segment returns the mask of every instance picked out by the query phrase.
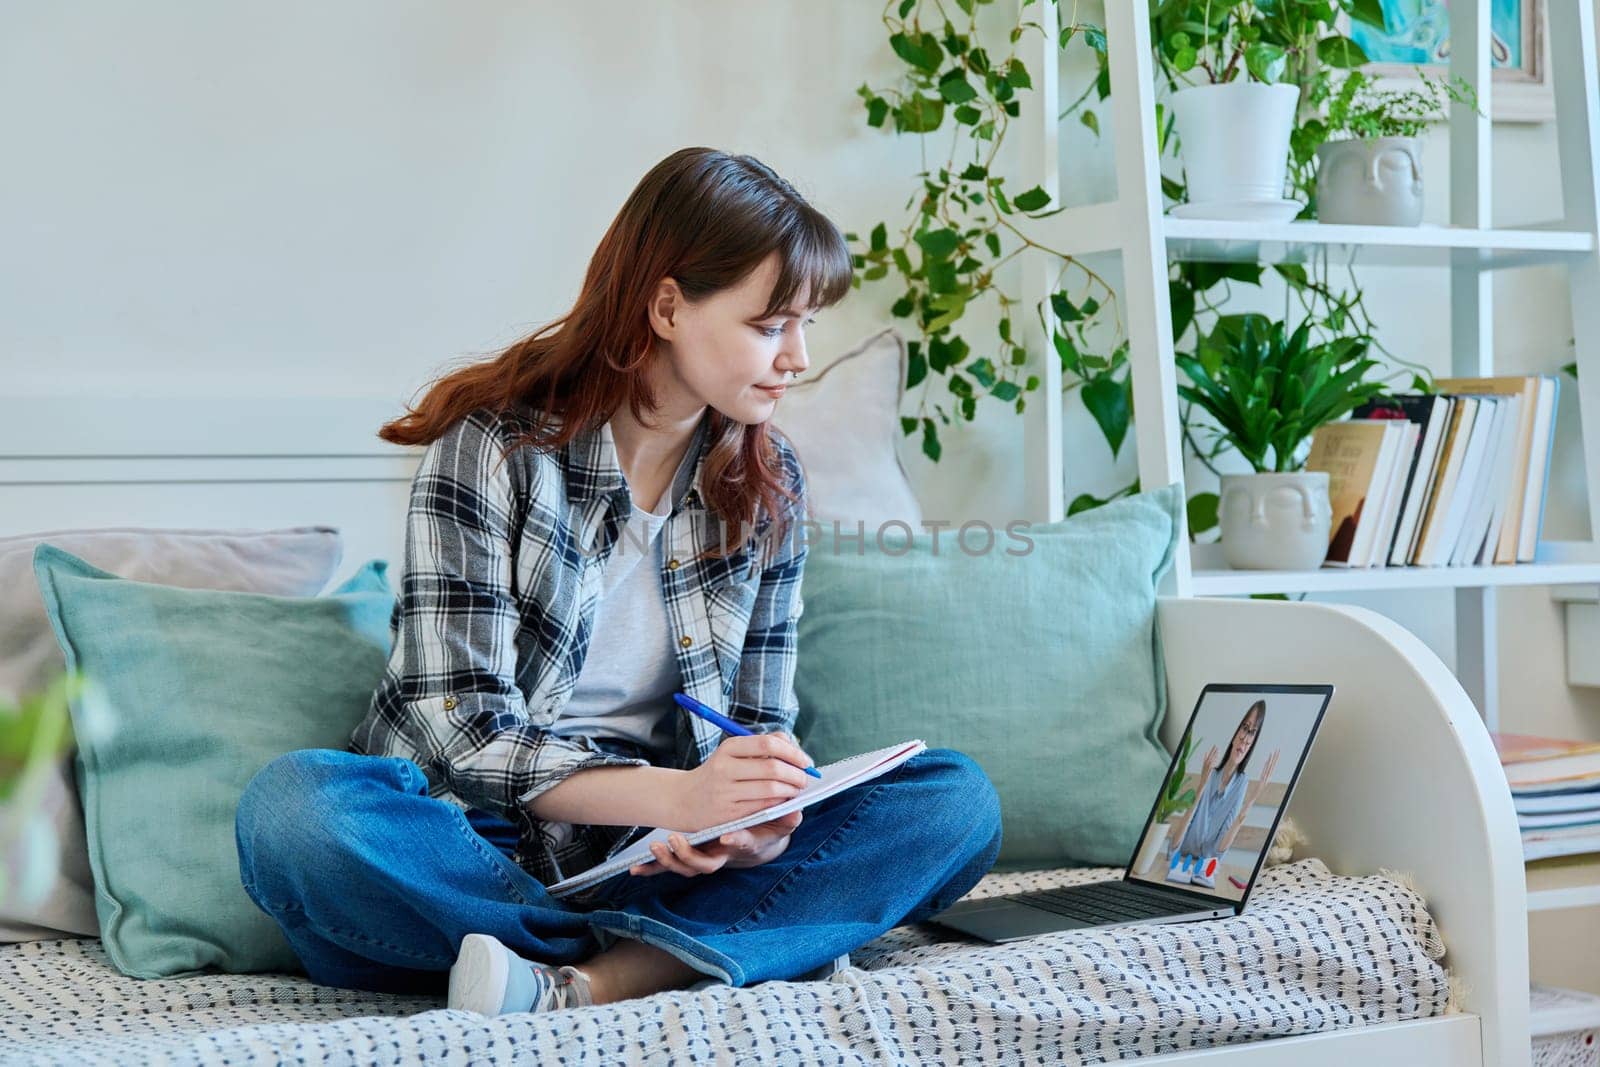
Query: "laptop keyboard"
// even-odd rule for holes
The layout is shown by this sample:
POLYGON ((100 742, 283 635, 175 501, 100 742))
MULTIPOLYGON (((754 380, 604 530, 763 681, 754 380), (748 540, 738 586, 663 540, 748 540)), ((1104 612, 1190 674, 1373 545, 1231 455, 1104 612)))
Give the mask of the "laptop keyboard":
POLYGON ((1098 924, 1127 922, 1204 909, 1204 903, 1132 882, 1119 881, 1009 894, 1005 898, 1028 904, 1056 914, 1098 924))

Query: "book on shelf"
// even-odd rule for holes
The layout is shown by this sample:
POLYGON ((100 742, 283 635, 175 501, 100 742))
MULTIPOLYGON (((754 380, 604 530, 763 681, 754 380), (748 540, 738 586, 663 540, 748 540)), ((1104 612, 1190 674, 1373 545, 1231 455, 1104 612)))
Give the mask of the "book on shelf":
POLYGON ((1507 488, 1503 502, 1506 524, 1493 552, 1487 554, 1496 563, 1516 563, 1516 531, 1520 530, 1520 523, 1523 500, 1522 488, 1528 471, 1541 378, 1534 376, 1508 377, 1510 376, 1479 378, 1444 378, 1435 380, 1435 388, 1442 393, 1475 393, 1517 397, 1519 402, 1514 451, 1508 460, 1515 475, 1515 485, 1507 488))
POLYGON ((1403 394, 1372 400, 1356 408, 1347 421, 1318 428, 1306 469, 1329 471, 1333 513, 1328 566, 1483 566, 1533 561, 1541 534, 1560 383, 1555 375, 1437 379, 1437 394, 1403 394), (1383 444, 1374 430, 1334 430, 1329 427, 1368 425, 1383 420, 1407 427, 1397 443, 1394 470, 1385 469, 1383 444), (1378 512, 1370 535, 1363 524, 1368 511, 1378 512), (1329 440, 1319 451, 1316 440, 1326 431, 1329 440))
POLYGON ((1554 375, 1541 375, 1527 469, 1524 480, 1515 562, 1529 562, 1534 560, 1538 541, 1541 535, 1553 448, 1556 407, 1559 400, 1560 378, 1554 375))
POLYGON ((1545 832, 1524 832, 1522 836, 1524 859, 1528 861, 1558 856, 1579 855, 1600 852, 1600 827, 1577 827, 1566 830, 1557 830, 1545 832))
POLYGON ((1521 396, 1495 397, 1493 421, 1485 439, 1485 451, 1479 475, 1475 481, 1463 517, 1463 525, 1445 561, 1450 565, 1471 565, 1479 562, 1495 512, 1496 498, 1503 500, 1507 493, 1515 444, 1516 423, 1520 416, 1517 408, 1521 396))
POLYGON ((1538 787, 1559 786, 1578 787, 1590 782, 1600 790, 1600 742, 1582 741, 1509 733, 1491 733, 1492 738, 1512 791, 1543 791, 1538 787))
POLYGON ((1328 473, 1332 528, 1325 565, 1341 567, 1366 567, 1376 540, 1384 501, 1398 458, 1402 436, 1401 426, 1394 420, 1344 420, 1316 428, 1305 469, 1328 473))
POLYGON ((1393 533, 1378 562, 1399 565, 1407 561, 1423 503, 1431 487, 1452 403, 1451 398, 1435 395, 1409 394, 1369 401, 1352 412, 1352 418, 1366 420, 1383 418, 1404 419, 1414 424, 1418 430, 1401 491, 1401 503, 1393 533))
POLYGON ((1460 449, 1460 459, 1455 471, 1455 477, 1445 486, 1429 527, 1413 562, 1422 566, 1448 566, 1451 551, 1463 528, 1494 425, 1498 399, 1493 397, 1462 397, 1463 402, 1472 405, 1473 417, 1465 441, 1458 433, 1457 444, 1460 449))

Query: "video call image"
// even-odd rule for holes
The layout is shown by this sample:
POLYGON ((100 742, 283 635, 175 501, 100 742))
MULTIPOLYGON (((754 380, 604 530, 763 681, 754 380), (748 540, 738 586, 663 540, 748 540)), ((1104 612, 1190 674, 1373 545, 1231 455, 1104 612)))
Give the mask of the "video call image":
POLYGON ((1325 698, 1319 693, 1223 692, 1208 692, 1179 750, 1180 759, 1173 764, 1153 817, 1147 825, 1130 874, 1140 880, 1185 888, 1232 901, 1242 899, 1260 855, 1269 843, 1269 834, 1325 698))

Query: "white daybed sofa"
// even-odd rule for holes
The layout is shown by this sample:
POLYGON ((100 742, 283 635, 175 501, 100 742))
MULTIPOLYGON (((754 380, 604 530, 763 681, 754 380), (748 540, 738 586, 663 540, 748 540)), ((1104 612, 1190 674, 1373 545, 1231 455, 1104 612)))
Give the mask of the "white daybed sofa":
MULTIPOLYGON (((221 975, 163 980, 126 979, 110 967, 94 939, 0 946, 0 1062, 480 1062, 491 1058, 583 1062, 1044 1062, 1113 1059, 1168 1049, 1150 1063, 1343 1065, 1351 1063, 1510 1067, 1530 1061, 1524 874, 1513 808, 1487 732, 1455 678, 1421 642, 1388 619, 1361 609, 1295 602, 1167 598, 1158 608, 1171 708, 1164 741, 1174 744, 1204 682, 1333 682, 1338 689, 1289 810, 1308 838, 1295 863, 1268 869, 1245 915, 1211 923, 1056 934, 1001 946, 945 939, 933 927, 898 928, 852 955, 852 967, 823 982, 777 982, 676 992, 570 1012, 485 1019, 444 1010, 441 1002, 329 990, 290 975, 221 975)), ((265 529, 320 522, 343 532, 346 568, 376 556, 395 560, 414 461, 369 436, 394 407, 385 399, 82 400, 0 402, 0 535, 117 526, 265 529)), ((986 876, 972 895, 1095 877, 1109 871, 1066 870, 986 876)))
MULTIPOLYGON (((933 927, 897 928, 852 956, 852 967, 824 982, 786 982, 680 991, 572 1012, 487 1019, 444 1010, 441 1001, 330 990, 288 975, 214 976, 145 981, 118 976, 92 940, 37 942, 0 948, 0 1062, 478 1062, 513 1055, 528 1062, 821 1062, 1101 1062, 1153 1049, 1185 1049, 1147 1057, 1149 1063, 1511 1065, 1529 1062, 1523 872, 1513 812, 1487 732, 1456 681, 1425 645, 1385 618, 1360 609, 1306 603, 1165 599, 1158 609, 1171 696, 1166 742, 1172 745, 1205 681, 1333 682, 1339 687, 1290 808, 1313 858, 1268 869, 1246 915, 1214 923, 1064 933, 1001 946, 947 939, 933 927)), ((987 876, 972 895, 1093 878, 1107 871, 1064 870, 987 876)))

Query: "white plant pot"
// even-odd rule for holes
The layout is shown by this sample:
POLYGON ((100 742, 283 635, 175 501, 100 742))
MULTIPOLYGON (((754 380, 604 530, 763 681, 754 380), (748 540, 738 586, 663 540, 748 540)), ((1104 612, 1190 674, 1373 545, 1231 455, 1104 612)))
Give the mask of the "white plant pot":
POLYGON ((1159 859, 1165 854, 1167 842, 1171 828, 1170 823, 1162 822, 1152 828, 1141 847, 1135 863, 1135 874, 1148 875, 1159 859))
POLYGON ((1381 137, 1369 139, 1328 142, 1318 147, 1317 211, 1320 222, 1364 225, 1417 226, 1422 220, 1424 200, 1420 146, 1417 137, 1381 137))
POLYGON ((1290 139, 1300 92, 1292 85, 1240 81, 1183 88, 1172 96, 1172 107, 1186 174, 1188 198, 1191 205, 1234 203, 1242 201, 1281 201, 1284 197, 1290 139))
POLYGON ((1326 558, 1331 530, 1328 472, 1303 471, 1221 476, 1220 503, 1221 542, 1227 563, 1235 569, 1268 570, 1310 570, 1319 568, 1326 558))

